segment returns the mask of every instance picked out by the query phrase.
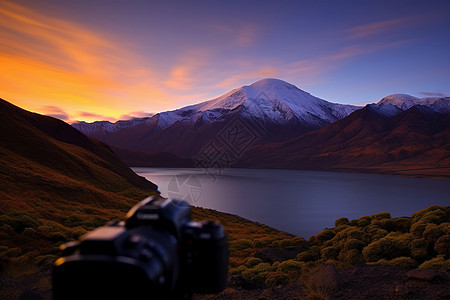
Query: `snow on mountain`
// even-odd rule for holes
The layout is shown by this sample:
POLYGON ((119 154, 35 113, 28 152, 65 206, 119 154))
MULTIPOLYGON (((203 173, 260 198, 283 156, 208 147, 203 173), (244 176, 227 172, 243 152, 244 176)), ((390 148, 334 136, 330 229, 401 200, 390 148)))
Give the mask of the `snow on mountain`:
POLYGON ((182 108, 174 111, 164 112, 159 114, 160 118, 158 124, 161 129, 168 127, 178 121, 185 123, 194 123, 200 120, 207 122, 213 122, 222 120, 227 115, 233 111, 238 111, 241 116, 247 118, 255 118, 268 121, 282 125, 287 123, 295 119, 303 123, 318 124, 322 125, 333 122, 346 116, 361 107, 331 103, 313 96, 299 89, 293 85, 278 79, 263 79, 249 86, 243 86, 215 99, 182 108))
POLYGON ((96 121, 92 123, 88 123, 83 121, 77 122, 71 124, 73 127, 87 135, 92 135, 105 134, 115 132, 123 128, 126 128, 134 126, 147 121, 151 119, 149 116, 145 118, 136 118, 129 120, 122 120, 112 123, 108 121, 96 121))
POLYGON ((373 110, 380 114, 390 118, 404 111, 400 108, 394 105, 389 103, 390 104, 369 104, 368 107, 373 110))
POLYGON ((108 133, 116 131, 126 127, 130 127, 142 122, 153 123, 161 130, 169 127, 178 122, 191 125, 199 122, 210 123, 224 120, 226 116, 236 113, 245 118, 250 118, 281 125, 295 122, 312 127, 317 128, 343 118, 361 107, 332 103, 316 97, 284 81, 276 79, 263 79, 248 86, 244 86, 233 90, 217 98, 171 111, 161 112, 146 120, 136 119, 129 121, 120 121, 115 123, 105 122, 98 122, 90 123, 80 122, 72 125, 87 135, 97 131, 108 133))
POLYGON ((378 106, 387 105, 394 105, 402 110, 406 110, 414 106, 419 105, 425 106, 430 108, 437 112, 444 113, 450 113, 450 97, 433 97, 419 98, 404 94, 395 94, 384 97, 376 103, 378 106))

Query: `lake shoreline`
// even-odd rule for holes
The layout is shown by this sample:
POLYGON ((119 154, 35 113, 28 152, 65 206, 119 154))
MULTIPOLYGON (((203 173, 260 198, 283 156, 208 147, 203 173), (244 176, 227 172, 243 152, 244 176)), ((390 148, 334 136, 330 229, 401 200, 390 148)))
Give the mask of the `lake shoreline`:
POLYGON ((449 195, 450 191, 446 181, 429 178, 417 178, 378 174, 297 170, 232 168, 228 169, 174 168, 133 168, 133 170, 159 186, 162 196, 173 198, 186 198, 191 205, 212 209, 240 216, 272 227, 291 234, 307 238, 314 233, 333 226, 334 219, 344 216, 353 219, 366 215, 389 211, 395 217, 405 216, 431 205, 450 205, 449 195), (199 193, 196 199, 194 193, 199 193))
MULTIPOLYGON (((309 171, 348 173, 363 174, 375 174, 411 178, 420 178, 439 179, 450 180, 450 166, 434 167, 427 167, 419 168, 416 166, 404 165, 406 166, 391 166, 368 168, 337 167, 335 168, 319 168, 289 169, 260 167, 230 167, 223 170, 234 169, 246 169, 269 170, 286 170, 309 171)), ((170 166, 157 166, 129 165, 130 168, 156 168, 179 169, 185 168, 190 169, 206 169, 193 166, 184 166, 180 167, 170 166)))

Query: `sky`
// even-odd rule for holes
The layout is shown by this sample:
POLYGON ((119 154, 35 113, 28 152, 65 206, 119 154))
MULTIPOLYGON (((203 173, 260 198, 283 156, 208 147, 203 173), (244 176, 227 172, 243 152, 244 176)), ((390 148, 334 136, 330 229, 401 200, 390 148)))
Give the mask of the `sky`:
POLYGON ((215 98, 231 90, 267 77, 282 79, 318 97, 332 102, 358 105, 374 102, 389 94, 404 93, 419 97, 438 96, 450 96, 450 1, 424 0, 369 1, 319 0, 240 1, 190 0, 177 1, 125 0, 0 0, 0 97, 25 109, 57 117, 67 122, 128 119, 179 108, 215 98))

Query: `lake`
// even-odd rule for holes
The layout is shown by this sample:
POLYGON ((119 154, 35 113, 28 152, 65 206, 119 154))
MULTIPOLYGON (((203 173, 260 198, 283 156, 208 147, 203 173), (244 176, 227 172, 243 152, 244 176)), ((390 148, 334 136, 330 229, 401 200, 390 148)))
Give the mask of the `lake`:
POLYGON ((262 223, 283 231, 307 238, 327 228, 334 227, 334 221, 342 216, 352 219, 381 212, 390 212, 393 217, 408 216, 417 211, 432 205, 450 206, 450 181, 436 179, 408 178, 386 175, 315 171, 252 169, 213 169, 157 168, 132 168, 136 173, 145 177, 159 186, 162 196, 183 199, 196 206, 213 209, 238 215, 248 219, 262 223))

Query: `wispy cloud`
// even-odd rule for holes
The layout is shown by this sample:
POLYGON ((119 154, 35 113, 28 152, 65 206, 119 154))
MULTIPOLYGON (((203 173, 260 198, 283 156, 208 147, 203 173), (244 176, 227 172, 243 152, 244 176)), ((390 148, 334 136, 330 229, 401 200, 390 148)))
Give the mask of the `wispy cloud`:
POLYGON ((116 120, 118 119, 114 118, 100 114, 98 114, 90 112, 81 111, 77 113, 77 117, 86 118, 99 121, 108 121, 113 122, 118 121, 116 120))
POLYGON ((215 25, 215 28, 229 38, 231 46, 242 47, 246 47, 253 46, 261 37, 263 30, 261 26, 253 23, 247 22, 239 22, 237 23, 224 25, 226 24, 215 25))
POLYGON ((427 97, 447 97, 444 93, 438 92, 420 92, 419 94, 424 96, 427 97))
POLYGON ((188 90, 193 88, 197 82, 203 79, 202 75, 205 71, 209 62, 210 52, 203 49, 196 48, 183 51, 179 56, 178 60, 172 68, 168 78, 164 83, 168 87, 177 90, 188 90))
POLYGON ((58 107, 54 106, 43 106, 41 110, 45 115, 60 119, 66 121, 70 121, 70 116, 62 109, 58 107))
POLYGON ((133 111, 135 112, 130 112, 127 114, 122 115, 118 118, 121 120, 129 120, 135 118, 143 118, 150 117, 154 115, 153 113, 149 113, 144 111, 133 111))
POLYGON ((414 15, 412 16, 402 17, 365 24, 353 27, 346 30, 347 39, 358 39, 383 34, 405 28, 419 25, 432 19, 436 17, 435 15, 414 15))

